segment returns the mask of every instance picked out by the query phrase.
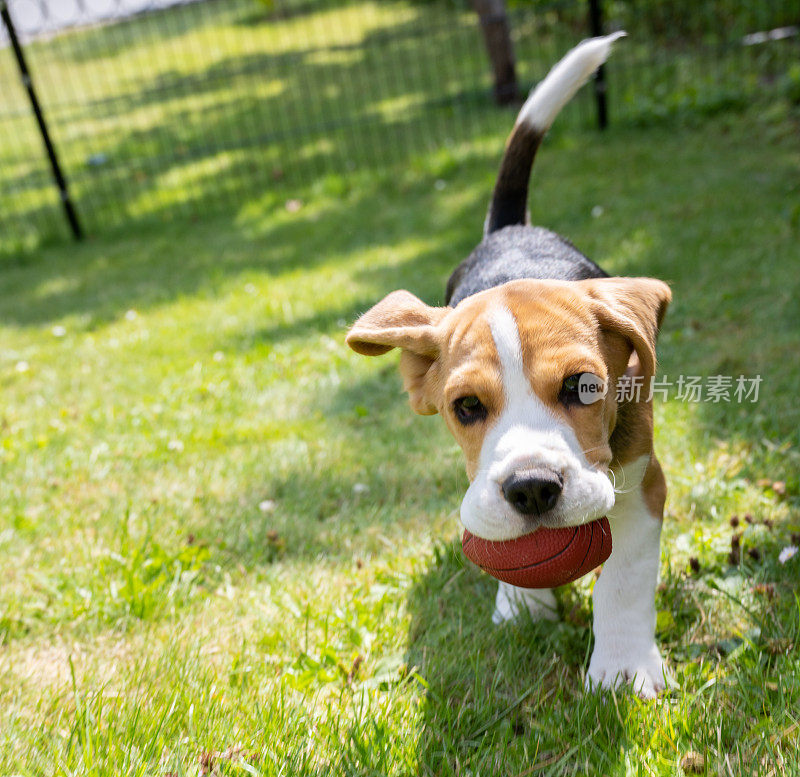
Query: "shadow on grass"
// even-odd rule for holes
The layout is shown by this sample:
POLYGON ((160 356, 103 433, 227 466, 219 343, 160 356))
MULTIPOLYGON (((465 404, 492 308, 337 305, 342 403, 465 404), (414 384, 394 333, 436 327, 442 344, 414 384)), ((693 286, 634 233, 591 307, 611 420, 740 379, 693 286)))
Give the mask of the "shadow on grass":
MULTIPOLYGON (((588 601, 569 586, 560 590, 563 619, 556 623, 534 623, 528 618, 498 627, 490 623, 497 583, 464 560, 458 542, 438 545, 428 569, 416 579, 407 601, 412 620, 405 662, 423 695, 418 755, 422 775, 455 774, 466 771, 476 774, 534 773, 571 774, 615 774, 637 759, 651 734, 641 731, 651 703, 638 701, 627 688, 612 694, 588 694, 581 688, 592 645, 588 601), (504 771, 503 764, 515 764, 513 772, 504 771)), ((715 715, 732 716, 722 735, 724 750, 730 752, 747 736, 751 721, 761 716, 782 718, 786 701, 764 689, 761 679, 775 671, 796 646, 798 637, 797 578, 800 568, 780 569, 772 552, 760 561, 749 560, 738 568, 705 568, 695 575, 669 573, 657 595, 658 610, 670 613, 669 625, 659 627, 658 640, 685 689, 673 692, 678 699, 697 683, 698 666, 717 679, 714 692, 698 700, 708 685, 701 687, 690 707, 692 716, 705 721, 710 703, 715 715), (733 608, 729 622, 717 623, 697 603, 701 599, 709 609, 733 608), (751 589, 761 592, 748 606, 741 601, 751 589), (730 625, 743 615, 748 625, 740 629, 730 625)), ((690 732, 696 742, 707 738, 704 729, 690 732)), ((670 707, 670 691, 661 704, 670 707)))
POLYGON ((416 581, 407 601, 413 618, 406 664, 423 678, 424 690, 422 734, 418 743, 422 775, 458 773, 465 769, 477 774, 504 774, 503 763, 523 764, 532 770, 551 766, 555 773, 565 773, 581 766, 583 774, 609 774, 627 743, 621 720, 627 717, 628 696, 622 692, 616 699, 617 714, 609 714, 609 705, 597 696, 585 694, 581 686, 582 671, 587 667, 591 638, 587 612, 572 615, 573 622, 534 622, 529 618, 498 627, 490 623, 497 583, 463 559, 459 543, 438 545, 430 568, 416 581), (586 728, 581 739, 565 738, 565 732, 586 728))

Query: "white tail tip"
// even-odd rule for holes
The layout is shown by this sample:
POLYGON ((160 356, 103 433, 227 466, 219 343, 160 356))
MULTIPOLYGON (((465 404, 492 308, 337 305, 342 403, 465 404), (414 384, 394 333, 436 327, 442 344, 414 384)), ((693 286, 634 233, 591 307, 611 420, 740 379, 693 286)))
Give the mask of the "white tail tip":
POLYGON ((600 66, 607 60, 614 42, 628 34, 624 30, 609 35, 584 40, 569 52, 553 67, 544 80, 539 83, 527 99, 518 116, 517 123, 523 123, 543 133, 547 131, 563 107, 600 66))

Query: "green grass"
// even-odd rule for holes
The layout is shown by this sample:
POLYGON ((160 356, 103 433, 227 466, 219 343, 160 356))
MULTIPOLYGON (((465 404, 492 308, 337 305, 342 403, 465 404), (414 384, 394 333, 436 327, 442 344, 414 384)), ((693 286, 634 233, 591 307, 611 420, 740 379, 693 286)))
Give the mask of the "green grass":
POLYGON ((427 153, 385 175, 330 176, 293 193, 301 207, 286 209, 281 191, 248 198, 236 214, 185 224, 123 227, 78 246, 58 245, 4 259, 0 267, 0 570, 0 773, 33 775, 194 774, 216 768, 220 774, 313 775, 679 774, 687 751, 702 753, 709 774, 797 774, 800 696, 800 556, 780 566, 776 556, 800 529, 799 343, 800 309, 797 112, 777 103, 768 111, 721 115, 702 125, 559 135, 545 147, 536 168, 532 207, 535 220, 564 233, 613 273, 655 275, 671 282, 675 297, 660 343, 662 375, 762 374, 761 397, 755 405, 658 403, 656 443, 670 485, 659 596, 659 639, 679 686, 651 705, 622 692, 602 699, 580 689, 591 648, 591 578, 561 590, 562 622, 489 627, 495 584, 460 557, 456 511, 466 482, 459 453, 440 420, 413 416, 406 405, 393 357, 370 361, 347 351, 342 340, 346 325, 383 294, 401 286, 438 303, 448 273, 477 240, 504 134, 498 131, 427 153), (733 514, 741 518, 743 562, 728 564, 733 514))

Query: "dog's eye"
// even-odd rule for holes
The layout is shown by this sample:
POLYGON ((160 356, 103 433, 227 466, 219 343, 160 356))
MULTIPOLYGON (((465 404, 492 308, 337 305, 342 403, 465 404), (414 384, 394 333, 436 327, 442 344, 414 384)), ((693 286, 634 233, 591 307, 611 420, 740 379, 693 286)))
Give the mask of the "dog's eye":
POLYGON ((559 400, 564 406, 585 405, 591 405, 605 397, 606 393, 606 384, 603 378, 591 372, 581 372, 569 376, 563 380, 559 395, 559 400))
POLYGON ((487 415, 487 411, 485 407, 476 396, 465 396, 454 401, 453 406, 454 412, 459 422, 464 425, 469 425, 484 420, 487 415))
POLYGON ((559 394, 559 400, 564 404, 568 405, 580 402, 580 396, 579 389, 581 382, 581 378, 585 375, 589 375, 589 373, 580 373, 571 375, 564 379, 559 394))

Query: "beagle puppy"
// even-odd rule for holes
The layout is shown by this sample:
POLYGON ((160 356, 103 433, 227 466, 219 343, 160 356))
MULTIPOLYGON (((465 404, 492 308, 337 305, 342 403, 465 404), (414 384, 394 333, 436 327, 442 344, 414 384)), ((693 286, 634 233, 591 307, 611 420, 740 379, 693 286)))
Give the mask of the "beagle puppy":
MULTIPOLYGON (((660 536, 666 485, 653 449, 653 418, 650 387, 656 368, 656 338, 671 295, 668 285, 656 279, 611 277, 563 238, 543 228, 526 225, 528 183, 535 154, 558 112, 606 59, 620 33, 584 41, 565 56, 527 98, 508 140, 479 246, 453 272, 446 289, 446 307, 431 307, 407 291, 394 291, 358 319, 347 335, 347 344, 360 354, 375 356, 400 348, 400 372, 414 412, 441 415, 463 450, 470 484, 461 504, 461 522, 474 535, 492 540, 510 539, 546 527, 576 526, 607 515, 612 531, 613 549, 593 590, 594 649, 586 678, 586 687, 607 688, 628 681, 642 697, 655 697, 665 686, 666 672, 655 638, 655 595, 660 559, 660 536), (586 396, 581 387, 587 383, 603 387, 586 396), (637 385, 639 390, 619 397, 624 386, 637 385)), ((551 590, 522 589, 500 582, 493 619, 496 624, 514 617, 525 607, 536 617, 554 617, 557 602, 551 590)))

